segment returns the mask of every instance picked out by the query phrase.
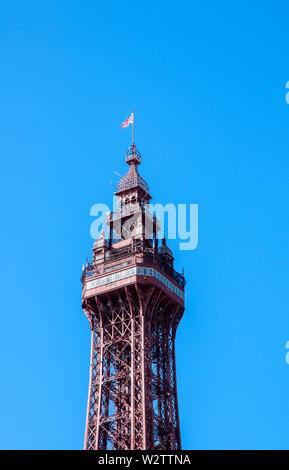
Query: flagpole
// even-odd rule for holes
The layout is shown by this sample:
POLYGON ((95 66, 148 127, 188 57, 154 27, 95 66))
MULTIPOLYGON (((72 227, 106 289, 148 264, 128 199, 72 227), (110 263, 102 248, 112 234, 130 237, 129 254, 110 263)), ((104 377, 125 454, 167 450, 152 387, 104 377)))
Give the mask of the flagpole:
POLYGON ((133 137, 132 141, 133 147, 134 145, 134 108, 133 111, 133 127, 132 125, 133 129, 133 137))

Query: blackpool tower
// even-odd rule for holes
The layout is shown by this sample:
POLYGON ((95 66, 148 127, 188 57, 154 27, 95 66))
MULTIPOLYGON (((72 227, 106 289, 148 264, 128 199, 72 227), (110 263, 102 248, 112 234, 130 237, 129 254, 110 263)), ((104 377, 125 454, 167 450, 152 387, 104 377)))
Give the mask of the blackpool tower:
POLYGON ((94 243, 92 261, 88 263, 82 274, 82 308, 89 321, 91 330, 91 351, 89 388, 84 448, 99 450, 174 450, 181 449, 181 441, 177 394, 175 350, 175 339, 177 328, 184 311, 184 276, 175 271, 173 254, 167 245, 165 238, 158 243, 159 221, 149 209, 150 194, 148 186, 137 170, 142 157, 133 143, 126 155, 126 161, 129 166, 127 174, 120 179, 117 188, 117 209, 106 216, 109 235, 106 239, 103 231, 94 243))

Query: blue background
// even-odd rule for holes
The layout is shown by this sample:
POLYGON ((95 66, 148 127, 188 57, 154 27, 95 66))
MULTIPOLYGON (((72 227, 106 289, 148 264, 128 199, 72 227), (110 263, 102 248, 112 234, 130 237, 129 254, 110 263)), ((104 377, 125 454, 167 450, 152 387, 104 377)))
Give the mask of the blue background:
POLYGON ((143 156, 140 172, 149 184, 155 202, 199 203, 199 246, 192 252, 178 251, 178 241, 170 242, 176 257, 176 270, 184 267, 187 280, 186 311, 177 335, 177 371, 182 439, 184 449, 247 449, 289 448, 289 367, 285 360, 285 344, 289 340, 288 255, 288 138, 289 108, 285 100, 285 85, 289 78, 288 49, 288 2, 246 1, 236 4, 228 1, 180 2, 22 1, 1 1, 0 36, 0 156, 1 251, 0 408, 1 418, 0 447, 4 449, 80 449, 83 443, 88 385, 90 334, 88 322, 81 310, 81 267, 92 247, 90 207, 97 202, 112 205, 113 184, 119 179, 113 172, 126 173, 125 152, 131 141, 131 129, 120 131, 120 124, 135 107, 135 140, 143 156))

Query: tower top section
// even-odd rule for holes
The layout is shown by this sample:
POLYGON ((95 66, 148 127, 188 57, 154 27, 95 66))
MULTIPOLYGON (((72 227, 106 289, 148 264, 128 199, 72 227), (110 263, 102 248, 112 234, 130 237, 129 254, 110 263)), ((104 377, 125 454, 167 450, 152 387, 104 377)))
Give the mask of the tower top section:
POLYGON ((141 154, 137 149, 134 143, 133 143, 126 153, 126 162, 129 166, 129 169, 126 175, 121 178, 117 186, 117 190, 115 194, 120 196, 122 193, 132 189, 141 188, 144 192, 148 199, 151 199, 149 192, 149 188, 147 182, 139 175, 137 167, 141 162, 141 154))
POLYGON ((141 155, 139 151, 137 149, 134 143, 133 143, 126 153, 126 161, 130 166, 130 164, 134 164, 137 165, 141 163, 141 155))

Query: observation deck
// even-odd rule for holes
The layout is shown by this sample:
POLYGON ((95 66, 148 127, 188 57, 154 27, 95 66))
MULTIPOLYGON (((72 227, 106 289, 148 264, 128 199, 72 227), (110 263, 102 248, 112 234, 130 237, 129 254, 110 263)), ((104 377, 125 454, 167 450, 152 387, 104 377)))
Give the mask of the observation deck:
POLYGON ((153 247, 147 246, 139 240, 132 239, 113 244, 111 248, 107 248, 103 255, 91 262, 87 264, 82 274, 81 279, 83 287, 83 296, 86 298, 104 293, 127 285, 136 283, 149 284, 154 284, 170 295, 182 305, 184 304, 184 294, 185 280, 184 276, 173 269, 170 265, 166 263, 158 253, 156 253, 153 247))

